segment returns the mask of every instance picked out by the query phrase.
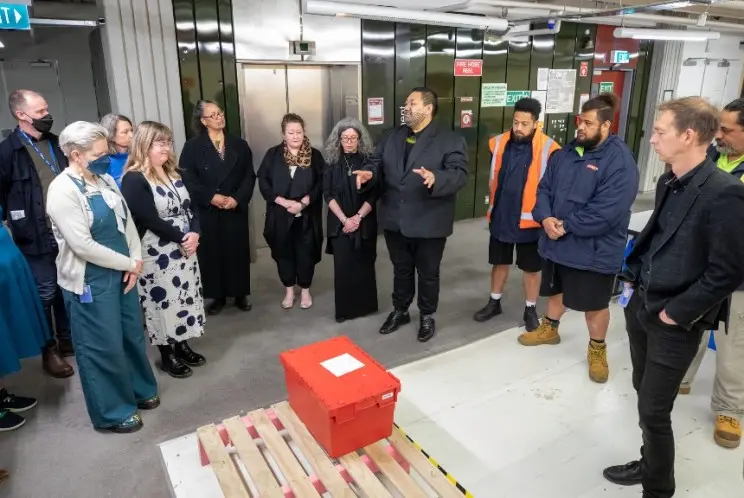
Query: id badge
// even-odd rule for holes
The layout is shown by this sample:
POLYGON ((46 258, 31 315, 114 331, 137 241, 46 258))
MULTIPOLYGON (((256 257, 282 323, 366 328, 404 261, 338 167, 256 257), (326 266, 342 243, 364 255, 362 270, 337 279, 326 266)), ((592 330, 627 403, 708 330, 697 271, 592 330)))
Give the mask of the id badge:
POLYGON ((633 294, 634 290, 630 285, 625 285, 622 293, 618 299, 618 303, 624 308, 626 308, 633 294))
POLYGON ((80 302, 83 303, 92 303, 93 301, 91 290, 89 285, 85 285, 83 289, 83 293, 80 297, 80 302))

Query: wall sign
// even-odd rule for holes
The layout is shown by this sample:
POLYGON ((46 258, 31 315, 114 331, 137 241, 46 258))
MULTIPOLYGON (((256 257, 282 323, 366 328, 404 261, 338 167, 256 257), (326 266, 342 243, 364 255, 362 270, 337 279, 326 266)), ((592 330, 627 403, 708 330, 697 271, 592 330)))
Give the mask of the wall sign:
POLYGON ((537 91, 532 91, 530 97, 537 100, 541 105, 541 112, 538 121, 541 125, 544 123, 546 102, 547 96, 547 91, 543 91, 535 90, 537 91))
POLYGON ((482 75, 483 59, 455 59, 454 64, 454 76, 462 76, 481 77, 482 75))
POLYGON ((473 110, 461 110, 460 128, 472 128, 473 124, 473 110))
POLYGON ((481 107, 502 107, 506 105, 507 93, 507 84, 503 83, 482 83, 481 100, 481 107))
POLYGON ((599 85, 599 92, 602 93, 612 93, 614 89, 614 82, 600 82, 599 85))
POLYGON ((379 125, 384 123, 384 98, 368 98, 367 101, 368 121, 368 125, 379 125))
POLYGON ((518 101, 523 98, 532 96, 530 90, 522 90, 520 91, 507 91, 506 102, 506 106, 513 106, 518 101))
POLYGON ((545 113, 547 114, 556 113, 572 113, 574 106, 576 82, 576 69, 550 69, 548 79, 548 84, 545 113))
POLYGON ((613 50, 611 53, 611 64, 626 64, 630 62, 630 54, 628 51, 613 50))
POLYGON ((579 76, 582 77, 587 77, 589 72, 588 63, 587 61, 582 61, 581 63, 580 61, 579 76))

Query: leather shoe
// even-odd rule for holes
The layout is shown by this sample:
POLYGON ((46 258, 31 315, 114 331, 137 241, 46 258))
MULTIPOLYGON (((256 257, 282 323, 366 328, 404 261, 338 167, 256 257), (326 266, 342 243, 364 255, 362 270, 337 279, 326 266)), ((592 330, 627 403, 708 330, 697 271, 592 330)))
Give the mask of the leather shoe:
POLYGON ((211 316, 218 315, 223 309, 226 303, 226 299, 214 299, 207 309, 207 314, 211 316))
POLYGON ((603 472, 604 477, 609 481, 615 484, 627 486, 641 484, 642 482, 642 467, 640 461, 633 461, 626 464, 608 467, 603 472))
POLYGON ((473 319, 478 322, 484 322, 502 313, 501 301, 498 299, 489 298, 489 302, 481 309, 475 313, 473 319))
POLYGON ((65 338, 63 339, 58 339, 57 341, 60 354, 64 357, 74 357, 75 353, 74 347, 71 338, 65 338))
POLYGON ((420 319, 420 326, 418 334, 418 340, 421 342, 426 342, 433 338, 436 332, 435 319, 430 315, 422 315, 420 319))
POLYGON ((206 364, 206 360, 204 356, 193 351, 190 347, 186 340, 175 344, 174 349, 176 357, 182 360, 187 366, 196 367, 206 364))
POLYGON ((45 347, 42 351, 42 366, 45 372, 52 377, 60 379, 71 377, 75 374, 74 370, 64 359, 60 354, 56 344, 45 347))
POLYGON ((242 297, 237 297, 235 300, 236 307, 240 310, 244 312, 248 312, 252 310, 252 305, 249 301, 246 296, 240 296, 242 297))
POLYGON ((395 310, 390 313, 380 330, 380 334, 386 335, 392 333, 396 331, 402 326, 407 324, 411 322, 410 314, 407 311, 395 310))

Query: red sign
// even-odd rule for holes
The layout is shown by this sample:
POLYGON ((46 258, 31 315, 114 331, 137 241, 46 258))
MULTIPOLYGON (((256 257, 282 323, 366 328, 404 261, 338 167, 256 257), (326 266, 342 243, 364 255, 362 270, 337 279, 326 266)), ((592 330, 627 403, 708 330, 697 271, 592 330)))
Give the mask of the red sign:
POLYGON ((478 77, 482 76, 483 60, 479 59, 455 59, 454 64, 454 76, 467 76, 478 77))
POLYGON ((579 76, 582 77, 587 77, 588 75, 588 62, 584 61, 580 62, 579 76))
POLYGON ((471 128, 473 125, 473 114, 472 110, 462 110, 461 113, 461 128, 471 128))

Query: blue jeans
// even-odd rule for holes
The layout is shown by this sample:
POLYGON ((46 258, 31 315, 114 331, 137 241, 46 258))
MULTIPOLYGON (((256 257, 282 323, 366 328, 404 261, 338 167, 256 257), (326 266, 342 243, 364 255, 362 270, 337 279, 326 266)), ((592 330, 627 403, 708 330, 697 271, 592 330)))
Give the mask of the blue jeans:
POLYGON ((24 255, 34 277, 39 295, 50 330, 59 340, 70 339, 70 327, 61 290, 57 284, 56 260, 56 252, 42 255, 24 255))

